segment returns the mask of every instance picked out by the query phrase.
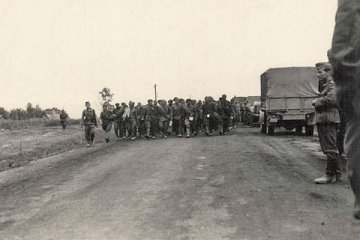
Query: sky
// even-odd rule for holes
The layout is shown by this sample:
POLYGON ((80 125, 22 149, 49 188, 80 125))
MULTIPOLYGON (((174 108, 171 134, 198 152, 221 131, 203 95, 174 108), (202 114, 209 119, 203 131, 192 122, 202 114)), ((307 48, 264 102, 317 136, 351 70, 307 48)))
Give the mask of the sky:
POLYGON ((0 105, 9 110, 13 108, 25 108, 28 101, 43 108, 52 107, 64 108, 74 118, 80 118, 85 101, 90 100, 94 108, 100 111, 99 91, 104 87, 108 87, 114 94, 113 103, 133 101, 145 103, 147 99, 154 98, 154 84, 157 84, 159 99, 169 99, 177 96, 185 98, 202 99, 208 95, 216 98, 225 93, 228 97, 260 95, 260 75, 269 68, 295 66, 313 66, 318 62, 327 60, 326 52, 330 48, 337 4, 337 0, 0 0, 0 85, 2 89, 0 96, 0 105))

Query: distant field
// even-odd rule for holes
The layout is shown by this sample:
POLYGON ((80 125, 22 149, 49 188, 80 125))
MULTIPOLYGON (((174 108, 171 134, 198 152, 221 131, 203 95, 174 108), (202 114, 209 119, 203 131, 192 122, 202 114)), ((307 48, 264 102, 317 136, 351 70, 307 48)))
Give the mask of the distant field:
MULTIPOLYGON (((42 125, 34 126, 16 130, 0 130, 0 171, 23 165, 33 160, 46 157, 80 147, 85 145, 84 134, 79 125, 70 125, 64 132, 60 126, 56 127, 45 127, 42 125)), ((99 127, 96 141, 103 141, 102 135, 103 134, 99 127)))
MULTIPOLYGON (((0 130, 8 130, 25 129, 30 128, 45 127, 56 126, 60 126, 60 121, 58 120, 35 119, 21 120, 8 120, 0 119, 0 130)), ((69 119, 68 122, 69 125, 78 125, 80 124, 80 120, 78 119, 69 119)))

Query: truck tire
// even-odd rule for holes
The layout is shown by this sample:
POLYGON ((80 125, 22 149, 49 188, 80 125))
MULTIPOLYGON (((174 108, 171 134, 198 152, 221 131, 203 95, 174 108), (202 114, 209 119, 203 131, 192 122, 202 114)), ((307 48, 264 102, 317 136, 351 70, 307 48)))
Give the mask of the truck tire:
POLYGON ((313 136, 314 132, 314 126, 313 125, 309 125, 305 127, 306 136, 313 136))
POLYGON ((267 130, 267 134, 270 136, 273 136, 275 132, 275 126, 268 126, 267 130))
POLYGON ((297 135, 301 135, 302 133, 303 127, 302 126, 298 126, 297 128, 296 126, 296 133, 297 135))
POLYGON ((262 117, 259 117, 259 120, 261 129, 261 133, 266 134, 267 134, 267 113, 265 112, 264 111, 262 117))

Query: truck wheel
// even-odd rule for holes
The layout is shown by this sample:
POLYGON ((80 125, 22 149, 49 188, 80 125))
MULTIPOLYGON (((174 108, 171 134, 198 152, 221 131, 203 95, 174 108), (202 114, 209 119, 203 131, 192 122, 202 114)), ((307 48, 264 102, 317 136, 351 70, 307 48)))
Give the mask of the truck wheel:
POLYGON ((298 126, 297 128, 296 126, 296 131, 297 135, 301 135, 302 133, 303 127, 302 126, 298 126))
POLYGON ((272 136, 273 134, 274 136, 275 131, 275 127, 273 126, 269 126, 267 130, 268 135, 272 136))
POLYGON ((313 136, 314 132, 314 126, 312 125, 307 126, 305 128, 306 136, 313 136))

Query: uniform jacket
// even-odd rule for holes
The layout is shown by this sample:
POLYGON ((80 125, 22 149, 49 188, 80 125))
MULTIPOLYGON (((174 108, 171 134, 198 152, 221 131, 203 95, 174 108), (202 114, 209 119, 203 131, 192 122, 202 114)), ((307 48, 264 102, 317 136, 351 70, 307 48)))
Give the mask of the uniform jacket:
POLYGON ((124 113, 124 108, 122 107, 118 107, 120 108, 115 108, 113 111, 113 112, 115 115, 115 121, 120 122, 122 121, 122 117, 124 113))
POLYGON ((89 126, 93 125, 97 126, 97 120, 95 110, 94 110, 90 108, 91 109, 85 109, 82 114, 82 118, 81 120, 84 125, 88 125, 89 126))
POLYGON ((172 119, 178 120, 182 119, 184 113, 184 109, 182 105, 180 104, 177 105, 175 102, 172 106, 172 108, 171 115, 172 119))
POLYGON ((319 88, 320 96, 315 102, 315 119, 316 123, 340 123, 340 119, 338 110, 336 106, 335 87, 335 85, 333 79, 329 75, 326 80, 327 81, 320 81, 319 88))
POLYGON ((65 120, 69 117, 68 116, 67 114, 62 112, 60 115, 60 120, 63 121, 67 121, 65 120))
POLYGON ((154 105, 150 106, 151 105, 147 105, 145 109, 145 120, 147 121, 151 121, 155 120, 155 114, 156 114, 154 105))
POLYGON ((137 116, 139 121, 144 121, 145 119, 146 111, 146 107, 144 106, 140 106, 142 107, 138 107, 137 110, 137 116))
POLYGON ((159 120, 162 121, 166 121, 170 119, 171 117, 171 113, 170 109, 167 105, 163 106, 160 105, 159 108, 159 120))
POLYGON ((111 124, 114 119, 114 115, 109 111, 103 111, 102 113, 101 111, 100 118, 103 126, 107 126, 107 125, 111 124))
POLYGON ((205 118, 206 118, 207 113, 208 115, 209 113, 211 117, 214 117, 217 110, 216 106, 214 102, 209 102, 211 103, 205 103, 202 108, 203 110, 203 114, 205 118))
POLYGON ((189 119, 191 117, 195 117, 196 111, 194 106, 192 105, 188 106, 186 106, 184 107, 184 111, 185 119, 189 119))
POLYGON ((337 93, 337 101, 342 111, 346 114, 348 118, 355 117, 360 118, 360 110, 359 106, 358 93, 360 86, 360 40, 360 29, 359 25, 360 21, 360 7, 359 0, 338 0, 338 8, 336 16, 336 22, 332 42, 331 50, 328 51, 328 58, 334 70, 334 79, 336 83, 337 93))

